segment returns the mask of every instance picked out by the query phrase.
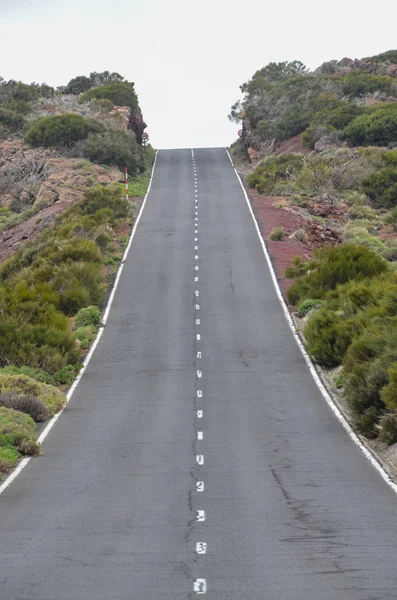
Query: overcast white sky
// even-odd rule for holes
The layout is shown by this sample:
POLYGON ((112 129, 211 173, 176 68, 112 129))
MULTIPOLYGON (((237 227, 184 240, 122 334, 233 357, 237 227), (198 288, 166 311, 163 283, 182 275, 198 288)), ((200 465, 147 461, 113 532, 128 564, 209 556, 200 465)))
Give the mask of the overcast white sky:
POLYGON ((64 85, 74 76, 88 74, 92 71, 117 71, 135 83, 151 142, 156 147, 165 148, 219 146, 228 145, 236 138, 237 126, 228 122, 227 115, 231 104, 240 97, 239 85, 268 62, 299 59, 312 69, 327 60, 368 56, 397 47, 396 19, 397 5, 396 0, 384 0, 378 5, 366 5, 364 0, 333 0, 329 2, 310 0, 287 0, 270 3, 263 0, 234 1, 228 0, 0 0, 0 74, 7 79, 42 82, 55 86, 64 85))

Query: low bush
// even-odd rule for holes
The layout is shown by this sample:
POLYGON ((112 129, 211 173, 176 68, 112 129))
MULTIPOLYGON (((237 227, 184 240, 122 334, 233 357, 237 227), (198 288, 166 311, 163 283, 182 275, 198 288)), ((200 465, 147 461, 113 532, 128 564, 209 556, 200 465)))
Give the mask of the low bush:
POLYGON ((59 390, 53 386, 43 383, 38 382, 30 377, 23 375, 0 375, 0 395, 11 391, 19 395, 26 396, 34 396, 47 407, 51 416, 52 416, 61 409, 64 404, 66 399, 64 394, 59 390))
POLYGON ((386 406, 390 409, 397 409, 397 363, 392 365, 391 365, 387 372, 388 374, 388 382, 382 390, 381 394, 382 400, 386 406))
POLYGON ((391 94, 395 93, 397 88, 396 83, 393 78, 386 76, 380 76, 369 73, 364 73, 351 73, 343 78, 342 87, 342 91, 345 95, 349 95, 355 97, 379 91, 380 92, 391 94))
POLYGON ((0 376, 5 374, 8 375, 24 375, 28 376, 37 381, 51 385, 55 385, 55 382, 52 376, 46 372, 40 369, 36 369, 26 366, 22 367, 8 366, 6 367, 0 368, 0 376))
POLYGON ((15 132, 23 129, 24 123, 25 121, 22 115, 10 110, 0 107, 0 125, 4 125, 11 134, 15 132))
POLYGON ((142 164, 141 149, 137 144, 135 135, 128 131, 114 129, 102 133, 92 134, 79 146, 79 151, 81 155, 98 164, 113 165, 117 166, 123 170, 127 167, 131 176, 135 176, 139 172, 139 168, 142 164))
POLYGON ((285 239, 285 231, 283 227, 282 226, 278 226, 274 228, 273 228, 269 235, 270 240, 277 241, 281 241, 285 239))
POLYGON ((247 182, 250 188, 254 188, 260 193, 271 193, 273 190, 277 182, 284 181, 292 176, 292 174, 301 170, 303 166, 303 161, 301 156, 296 154, 285 154, 276 157, 272 157, 267 159, 257 166, 254 172, 247 176, 247 182))
POLYGON ((96 326, 100 321, 101 317, 101 313, 99 308, 95 306, 90 306, 80 310, 77 314, 75 318, 75 327, 80 328, 84 326, 92 326, 90 325, 96 326))
POLYGON ((380 108, 368 114, 360 115, 348 124, 344 131, 344 136, 348 143, 355 146, 368 146, 373 145, 386 146, 392 142, 397 142, 397 102, 386 107, 380 108))
POLYGON ((305 328, 304 333, 307 343, 308 350, 310 353, 319 364, 329 367, 334 367, 340 364, 353 339, 358 333, 357 325, 353 319, 341 319, 337 312, 331 311, 326 307, 320 309, 313 314, 305 328))
POLYGON ((363 279, 386 272, 389 268, 388 263, 380 256, 368 248, 360 246, 336 246, 319 250, 315 254, 313 259, 300 268, 304 271, 288 291, 288 299, 293 304, 297 304, 308 298, 318 297, 322 299, 326 296, 327 292, 334 289, 339 285, 354 279, 363 279))
POLYGON ((73 382, 77 375, 81 365, 67 365, 60 370, 54 374, 54 379, 57 384, 70 386, 73 382))
POLYGON ((82 103, 95 99, 106 99, 111 101, 116 106, 128 106, 135 112, 139 112, 138 99, 132 84, 124 82, 119 82, 90 89, 81 96, 79 101, 82 103))
POLYGON ((44 422, 50 418, 50 412, 48 407, 44 403, 34 396, 26 395, 20 395, 13 391, 9 391, 0 394, 0 406, 13 409, 30 415, 35 422, 44 422))
POLYGON ((4 407, 0 407, 0 448, 14 447, 21 455, 36 455, 40 453, 40 447, 36 440, 35 433, 36 426, 34 421, 29 415, 10 409, 4 407))
POLYGON ((291 238, 296 240, 302 243, 307 244, 308 242, 308 237, 307 232, 303 229, 298 229, 290 236, 291 238))
POLYGON ((380 170, 363 179, 362 184, 363 191, 370 199, 374 207, 381 208, 392 208, 397 206, 397 168, 390 166, 380 170))
POLYGON ((62 146, 69 147, 86 138, 92 132, 99 132, 104 130, 103 126, 99 123, 91 119, 84 118, 83 116, 73 113, 62 115, 57 115, 41 117, 32 122, 25 135, 25 142, 33 147, 53 147, 62 146))
POLYGON ((97 330, 94 326, 90 325, 86 325, 78 328, 75 332, 76 338, 79 340, 81 348, 84 350, 88 349, 94 340, 97 334, 97 330))
POLYGON ((323 300, 319 299, 314 299, 308 298, 301 303, 298 308, 298 312, 300 317, 304 317, 306 315, 311 311, 314 309, 320 307, 323 302, 323 300))

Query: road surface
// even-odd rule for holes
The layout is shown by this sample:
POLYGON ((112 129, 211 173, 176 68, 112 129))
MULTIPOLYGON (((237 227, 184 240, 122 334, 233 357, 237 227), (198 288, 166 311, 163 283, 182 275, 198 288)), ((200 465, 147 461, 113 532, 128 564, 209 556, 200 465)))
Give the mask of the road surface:
POLYGON ((397 596, 397 498, 347 435, 319 392, 285 321, 243 193, 224 149, 198 149, 193 163, 191 150, 160 151, 151 190, 124 269, 104 334, 67 408, 43 444, 43 457, 34 458, 0 497, 0 600, 187 600, 202 596, 216 600, 395 600, 397 596))

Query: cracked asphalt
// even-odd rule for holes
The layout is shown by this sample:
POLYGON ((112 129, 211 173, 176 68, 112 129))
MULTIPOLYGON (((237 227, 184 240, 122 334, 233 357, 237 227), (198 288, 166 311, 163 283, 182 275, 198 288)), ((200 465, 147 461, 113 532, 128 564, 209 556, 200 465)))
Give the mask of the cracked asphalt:
POLYGON ((159 151, 153 185, 126 262, 105 331, 71 402, 44 442, 43 456, 33 459, 0 497, 0 600, 186 600, 198 597, 194 582, 205 580, 206 597, 218 600, 394 600, 397 596, 397 498, 338 423, 318 390, 285 321, 243 193, 224 149, 195 149, 198 209, 195 204, 195 180, 191 150, 159 151), (198 521, 197 510, 205 510, 205 521, 198 521), (204 465, 198 464, 197 455, 204 456, 204 465))

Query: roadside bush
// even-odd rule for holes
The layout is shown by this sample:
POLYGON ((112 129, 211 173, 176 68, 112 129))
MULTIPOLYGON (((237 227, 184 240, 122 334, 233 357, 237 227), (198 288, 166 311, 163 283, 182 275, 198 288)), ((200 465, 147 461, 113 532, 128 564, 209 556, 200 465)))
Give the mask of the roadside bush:
POLYGON ((29 415, 10 409, 4 407, 0 407, 0 448, 14 446, 19 453, 29 455, 36 455, 40 453, 40 447, 36 440, 35 433, 36 426, 33 420, 29 415))
POLYGON ((75 332, 76 338, 80 341, 80 345, 83 350, 87 350, 94 340, 97 334, 97 330, 93 325, 83 326, 78 328, 75 332))
POLYGON ((300 276, 287 292, 288 298, 292 304, 296 304, 308 298, 317 297, 321 299, 325 297, 328 291, 333 290, 339 285, 354 279, 360 280, 386 272, 389 268, 388 263, 380 256, 368 248, 361 246, 348 245, 325 248, 315 253, 313 260, 308 262, 305 268, 306 272, 300 276))
POLYGON ((0 376, 5 374, 8 375, 24 375, 28 376, 37 381, 51 385, 55 385, 55 381, 51 375, 40 369, 36 369, 26 366, 22 367, 8 366, 6 367, 0 368, 0 376))
POLYGON ((308 239, 307 232, 303 229, 298 229, 290 236, 291 238, 300 242, 306 244, 308 243, 308 239))
POLYGON ((304 111, 301 106, 296 105, 292 105, 285 110, 281 118, 275 124, 275 131, 277 138, 284 139, 290 138, 304 131, 309 126, 313 116, 309 111, 304 111))
POLYGON ((380 440, 389 445, 393 444, 397 442, 397 419, 395 415, 386 415, 381 419, 380 426, 380 440))
POLYGON ((50 412, 48 407, 44 403, 34 396, 24 395, 19 395, 13 391, 1 393, 0 396, 0 406, 13 409, 30 415, 35 422, 44 422, 50 418, 50 412))
POLYGON ((390 366, 387 372, 388 374, 388 383, 382 390, 381 394, 382 400, 386 406, 390 409, 397 409, 397 363, 390 366))
POLYGON ((67 365, 60 370, 54 374, 54 378, 57 384, 70 386, 73 382, 77 375, 81 365, 67 365))
POLYGON ((279 226, 274 228, 273 229, 269 235, 269 238, 274 241, 281 241, 285 239, 285 231, 283 227, 279 226))
POLYGON ((319 364, 329 367, 333 367, 340 364, 346 352, 354 337, 358 333, 356 323, 350 319, 341 319, 337 312, 331 311, 327 308, 321 308, 313 314, 305 328, 304 333, 307 343, 307 348, 310 353, 319 364))
POLYGON ((90 306, 80 310, 77 314, 75 318, 75 327, 78 328, 85 326, 91 326, 91 325, 95 326, 99 323, 101 318, 101 314, 100 309, 96 306, 90 306))
POLYGON ((301 303, 298 308, 298 312, 300 317, 304 317, 307 314, 314 309, 320 307, 323 302, 323 300, 319 299, 314 299, 308 298, 301 303))
POLYGON ((39 146, 49 147, 60 146, 71 147, 79 141, 85 139, 92 132, 104 131, 103 125, 91 119, 87 119, 80 115, 72 113, 63 115, 57 115, 41 117, 32 122, 25 135, 25 142, 33 147, 41 147, 39 146))
POLYGON ((391 166, 382 169, 362 180, 362 188, 369 198, 374 206, 378 208, 391 208, 397 205, 397 168, 391 166))
POLYGON ((43 383, 41 383, 25 375, 0 375, 0 395, 11 391, 19 395, 26 396, 34 396, 47 407, 51 417, 62 408, 66 400, 64 394, 59 390, 53 386, 43 383))
POLYGON ((397 101, 394 106, 383 107, 373 111, 368 114, 364 114, 355 118, 344 130, 344 136, 348 143, 355 146, 366 146, 373 145, 386 146, 391 142, 397 142, 397 101))
POLYGON ((256 167, 255 171, 247 177, 247 182, 250 188, 254 188, 260 193, 271 193, 278 181, 288 180, 293 174, 299 172, 303 166, 302 156, 295 154, 285 154, 279 156, 268 158, 256 167))
POLYGON ((128 168, 132 177, 138 173, 141 162, 140 151, 134 134, 128 131, 115 129, 109 130, 103 133, 92 134, 78 147, 81 155, 98 164, 115 165, 122 169, 128 168))

